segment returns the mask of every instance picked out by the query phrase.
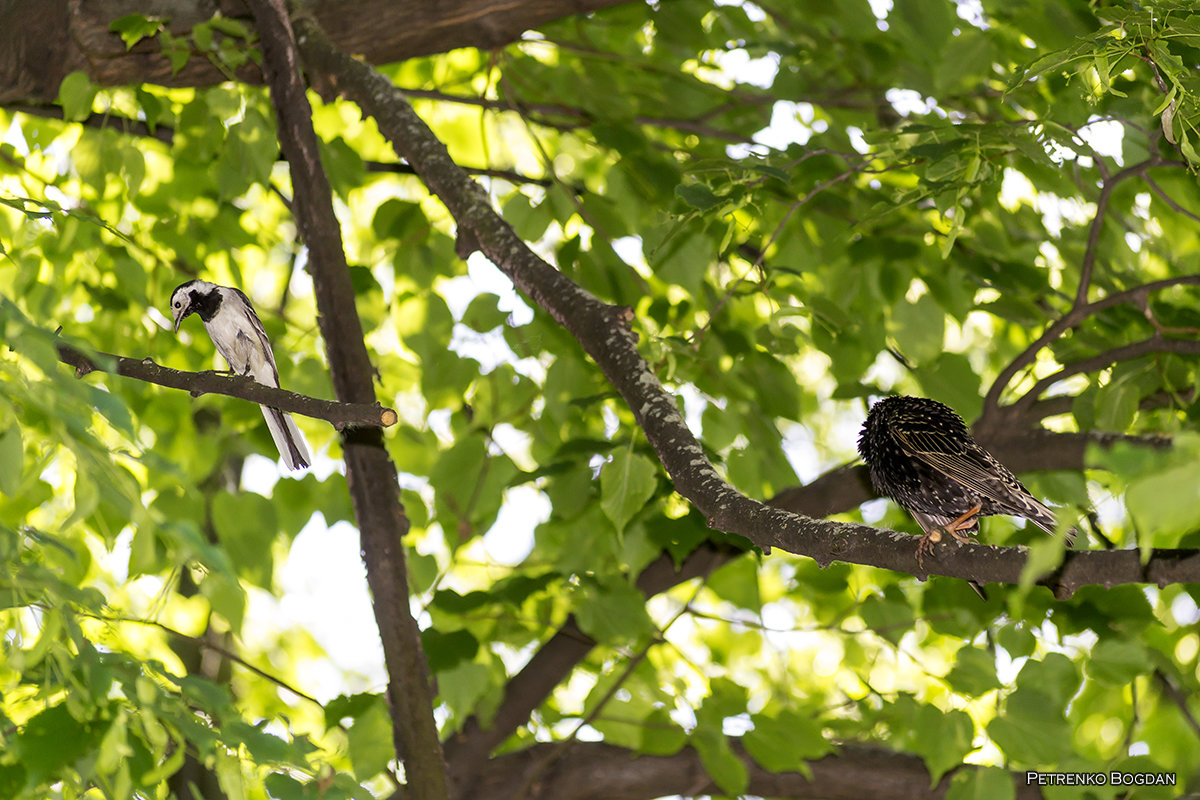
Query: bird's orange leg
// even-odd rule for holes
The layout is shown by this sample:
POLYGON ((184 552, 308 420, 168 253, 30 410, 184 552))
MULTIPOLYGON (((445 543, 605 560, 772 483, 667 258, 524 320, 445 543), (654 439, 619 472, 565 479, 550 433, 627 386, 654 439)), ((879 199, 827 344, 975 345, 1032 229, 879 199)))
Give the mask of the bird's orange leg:
POLYGON ((943 531, 960 542, 965 543, 974 543, 974 540, 967 536, 960 534, 959 531, 971 528, 975 523, 976 517, 981 510, 981 504, 977 504, 959 517, 945 525, 934 528, 921 537, 918 543, 917 552, 919 566, 923 564, 923 556, 932 553, 933 545, 941 541, 943 531))

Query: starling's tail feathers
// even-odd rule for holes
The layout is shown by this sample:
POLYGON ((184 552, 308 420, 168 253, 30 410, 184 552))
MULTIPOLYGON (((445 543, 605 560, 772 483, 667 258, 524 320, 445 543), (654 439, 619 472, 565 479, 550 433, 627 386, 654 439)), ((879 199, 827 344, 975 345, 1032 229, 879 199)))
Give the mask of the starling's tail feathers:
POLYGON ((280 454, 289 469, 296 470, 310 465, 311 457, 306 442, 291 415, 267 406, 261 406, 269 430, 280 454))
MULTIPOLYGON (((1057 520, 1055 514, 1048 508, 1033 498, 1024 498, 1026 505, 1030 506, 1028 514, 1021 514, 1049 534, 1056 534, 1057 520)), ((1070 528, 1064 533, 1068 546, 1073 546, 1077 532, 1076 528, 1070 528)))

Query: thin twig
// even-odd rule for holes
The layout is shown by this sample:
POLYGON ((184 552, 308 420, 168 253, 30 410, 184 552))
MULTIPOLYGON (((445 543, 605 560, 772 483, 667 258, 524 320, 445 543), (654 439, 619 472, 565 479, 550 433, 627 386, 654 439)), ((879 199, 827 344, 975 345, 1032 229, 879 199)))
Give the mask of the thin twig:
POLYGON ((1178 708, 1185 720, 1195 733, 1200 738, 1200 723, 1187 705, 1188 697, 1161 669, 1156 669, 1154 675, 1165 693, 1178 708))
POLYGON ((1082 306, 1074 306, 1065 314, 1045 329, 1042 335, 1027 347, 1004 368, 992 385, 985 399, 985 417, 1000 410, 999 400, 1002 393, 1019 370, 1032 363, 1039 351, 1067 331, 1077 326, 1090 316, 1114 306, 1135 301, 1156 291, 1176 286, 1200 284, 1200 275, 1186 275, 1146 283, 1121 292, 1115 293, 1082 306))
POLYGON ((250 663, 244 658, 224 647, 201 637, 192 636, 181 632, 159 621, 133 617, 121 616, 87 615, 104 622, 115 623, 130 623, 159 628, 171 636, 181 639, 211 650, 262 678, 323 709, 325 705, 315 697, 250 663))
POLYGON ((1095 263, 1098 242, 1111 195, 1116 186, 1125 179, 1138 174, 1144 174, 1147 169, 1158 164, 1159 159, 1153 157, 1137 164, 1127 167, 1103 180, 1096 206, 1096 212, 1090 227, 1085 253, 1081 265, 1081 276, 1073 308, 1087 305, 1087 298, 1095 263))
POLYGON ((1105 351, 1089 358, 1070 363, 1059 370, 1037 381, 1032 388, 1010 407, 1017 412, 1024 412, 1036 402, 1041 393, 1057 382, 1071 376, 1103 368, 1117 362, 1129 360, 1153 353, 1171 353, 1193 355, 1200 354, 1200 341, 1181 339, 1169 339, 1156 335, 1147 339, 1105 351))

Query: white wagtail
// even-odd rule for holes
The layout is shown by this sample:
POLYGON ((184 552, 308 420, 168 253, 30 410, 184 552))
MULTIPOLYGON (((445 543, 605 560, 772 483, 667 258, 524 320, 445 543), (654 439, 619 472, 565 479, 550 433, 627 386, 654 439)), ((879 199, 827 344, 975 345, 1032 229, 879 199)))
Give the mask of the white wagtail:
MULTIPOLYGON (((259 319, 246 295, 236 288, 221 286, 201 280, 191 280, 173 290, 170 303, 176 333, 184 318, 194 313, 199 315, 217 349, 235 373, 248 376, 265 385, 279 387, 278 373, 270 342, 259 319)), ((311 457, 306 443, 290 414, 264 405, 261 409, 273 439, 286 465, 293 470, 309 466, 311 457)))

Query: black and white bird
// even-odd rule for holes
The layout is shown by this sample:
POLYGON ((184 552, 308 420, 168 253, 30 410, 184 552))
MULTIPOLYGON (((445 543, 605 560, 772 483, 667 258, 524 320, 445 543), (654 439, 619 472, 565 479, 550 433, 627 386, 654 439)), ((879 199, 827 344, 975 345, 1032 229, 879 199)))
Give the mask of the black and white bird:
MULTIPOLYGON (((201 280, 192 280, 180 285, 173 291, 170 302, 176 334, 183 319, 192 314, 199 316, 218 351, 225 359, 233 372, 251 377, 265 385, 279 387, 278 373, 271 345, 262 325, 247 296, 236 288, 221 286, 201 280)), ((309 466, 311 458, 306 442, 290 414, 265 405, 261 408, 272 437, 286 465, 293 470, 309 466)))
MULTIPOLYGON (((945 532, 959 541, 972 541, 965 535, 979 532, 979 517, 994 515, 1022 516, 1052 535, 1056 529, 1056 515, 1028 491, 1018 478, 975 441, 962 418, 948 406, 934 400, 908 396, 886 397, 871 407, 857 444, 877 490, 893 499, 913 515, 925 533, 918 547, 918 556, 926 555, 945 532)), ((1068 544, 1073 541, 1075 530, 1066 532, 1068 544)))

